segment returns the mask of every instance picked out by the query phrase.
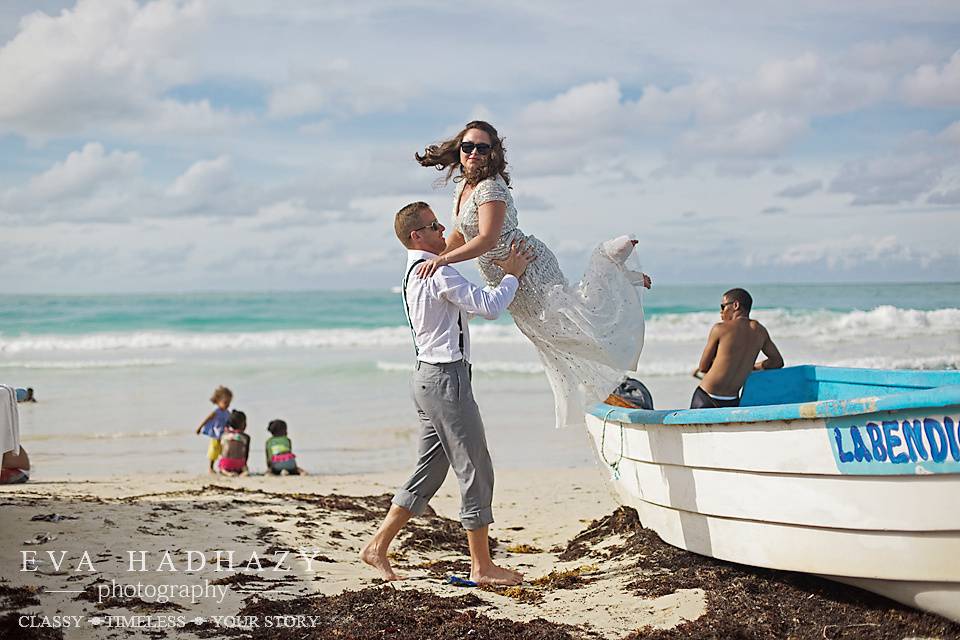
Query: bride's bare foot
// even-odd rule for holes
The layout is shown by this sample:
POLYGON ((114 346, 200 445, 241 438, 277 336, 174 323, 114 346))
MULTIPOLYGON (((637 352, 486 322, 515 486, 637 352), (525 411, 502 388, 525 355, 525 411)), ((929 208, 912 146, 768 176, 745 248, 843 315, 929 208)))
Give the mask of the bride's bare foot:
POLYGON ((391 581, 402 580, 403 577, 395 573, 386 555, 386 550, 380 551, 372 540, 364 548, 359 555, 362 561, 376 569, 384 580, 391 581))
POLYGON ((485 585, 508 586, 520 584, 523 579, 523 574, 519 572, 509 569, 500 567, 492 563, 489 568, 483 571, 477 571, 471 572, 470 580, 480 585, 485 585))

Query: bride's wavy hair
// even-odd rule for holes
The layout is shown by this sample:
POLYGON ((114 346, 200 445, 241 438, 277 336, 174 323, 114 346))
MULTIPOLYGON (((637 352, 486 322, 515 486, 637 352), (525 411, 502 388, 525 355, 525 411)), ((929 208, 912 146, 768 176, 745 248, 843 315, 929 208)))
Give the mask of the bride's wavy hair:
POLYGON ((498 175, 502 176, 506 184, 510 184, 509 174, 506 170, 505 147, 495 128, 487 122, 476 120, 468 123, 454 138, 426 147, 422 154, 415 153, 415 159, 424 167, 434 167, 439 171, 446 171, 446 175, 438 181, 444 184, 452 179, 456 182, 464 179, 468 184, 474 186, 483 180, 498 175), (466 132, 472 129, 477 129, 485 132, 490 136, 492 145, 490 153, 485 156, 486 162, 474 172, 467 172, 460 162, 460 145, 466 132), (454 175, 459 169, 459 175, 454 175))

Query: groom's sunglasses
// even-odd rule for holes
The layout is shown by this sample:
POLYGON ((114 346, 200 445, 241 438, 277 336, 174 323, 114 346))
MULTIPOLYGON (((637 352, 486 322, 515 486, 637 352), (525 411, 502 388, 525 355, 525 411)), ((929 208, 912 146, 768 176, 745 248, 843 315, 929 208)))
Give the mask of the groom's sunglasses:
POLYGON ((465 141, 460 143, 460 150, 467 155, 471 154, 475 149, 479 155, 485 155, 489 154, 492 148, 491 144, 467 142, 465 141))
POLYGON ((412 231, 419 231, 428 228, 432 229, 434 231, 439 231, 440 224, 436 219, 429 224, 412 231))

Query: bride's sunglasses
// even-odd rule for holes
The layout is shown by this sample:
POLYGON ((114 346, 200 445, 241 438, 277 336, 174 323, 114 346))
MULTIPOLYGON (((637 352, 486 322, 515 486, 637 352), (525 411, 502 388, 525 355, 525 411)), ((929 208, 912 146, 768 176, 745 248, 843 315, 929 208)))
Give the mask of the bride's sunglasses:
POLYGON ((479 155, 488 155, 493 147, 489 144, 483 143, 475 143, 466 141, 460 143, 460 151, 467 155, 471 154, 475 149, 479 155))

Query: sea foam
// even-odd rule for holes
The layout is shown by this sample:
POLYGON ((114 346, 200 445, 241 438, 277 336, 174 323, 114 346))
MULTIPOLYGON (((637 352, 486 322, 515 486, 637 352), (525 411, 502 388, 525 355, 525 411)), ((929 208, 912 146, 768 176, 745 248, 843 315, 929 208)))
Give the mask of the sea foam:
POLYGON ((137 359, 115 360, 92 360, 60 361, 32 360, 22 361, 0 361, 0 369, 6 368, 39 369, 65 369, 69 370, 78 369, 132 368, 166 366, 175 364, 177 360, 169 359, 137 359))
MULTIPOLYGON (((952 308, 927 311, 881 306, 868 311, 833 312, 828 310, 800 311, 780 309, 755 311, 751 316, 767 326, 774 338, 803 338, 821 342, 841 342, 853 339, 874 337, 897 338, 925 335, 941 335, 960 334, 960 309, 952 308)), ((703 342, 709 328, 720 319, 717 313, 698 312, 698 313, 656 315, 647 321, 646 341, 679 342, 703 342)))
MULTIPOLYGON (((164 350, 194 352, 274 350, 278 349, 371 348, 410 346, 410 328, 399 326, 382 328, 308 329, 253 332, 190 332, 154 331, 99 333, 75 335, 36 335, 0 336, 0 353, 11 354, 26 352, 121 352, 125 350, 164 350)), ((952 308, 925 311, 881 306, 869 311, 836 312, 832 311, 758 310, 752 315, 767 326, 775 338, 799 338, 821 343, 842 342, 867 338, 899 339, 915 336, 960 336, 960 309, 952 308)), ((718 321, 718 314, 710 312, 660 314, 647 318, 646 342, 703 343, 712 324, 718 321)), ((477 321, 469 327, 474 344, 523 344, 527 340, 512 323, 487 323, 477 321)))

